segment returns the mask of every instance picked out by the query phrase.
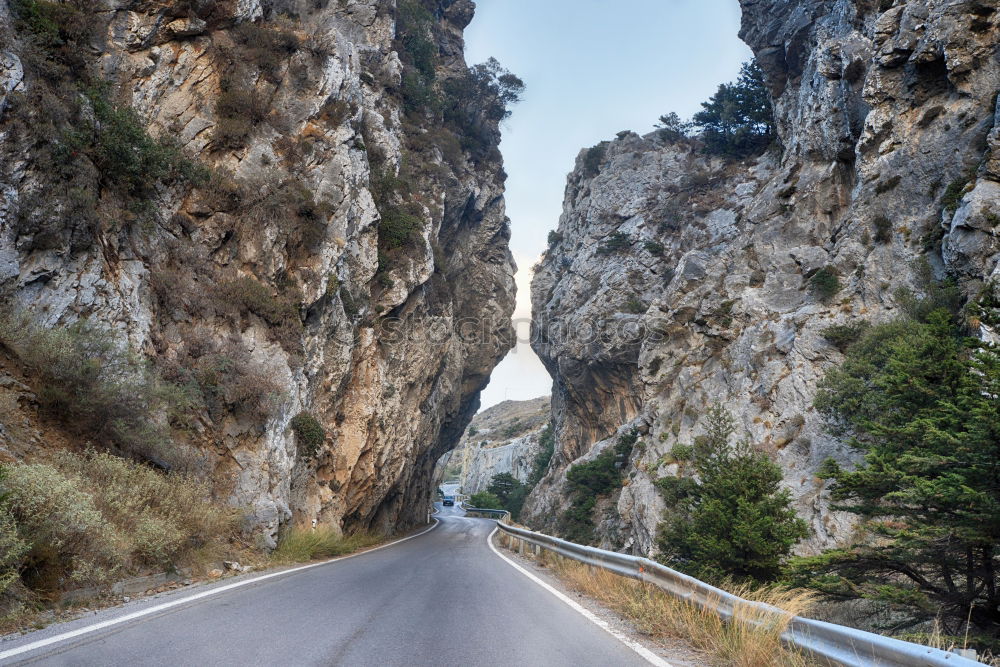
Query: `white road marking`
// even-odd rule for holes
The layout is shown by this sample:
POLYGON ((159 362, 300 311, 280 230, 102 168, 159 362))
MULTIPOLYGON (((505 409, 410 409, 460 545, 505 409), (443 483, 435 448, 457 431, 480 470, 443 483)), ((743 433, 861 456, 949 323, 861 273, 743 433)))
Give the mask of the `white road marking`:
POLYGON ((555 596, 573 609, 604 630, 638 654, 649 663, 658 667, 672 667, 670 664, 654 653, 611 627, 608 623, 603 620, 517 563, 504 555, 494 546, 492 538, 500 530, 497 526, 487 538, 487 544, 494 553, 531 580, 555 596))
POLYGON ((0 661, 68 640, 124 623, 194 601, 206 598, 241 587, 273 578, 287 575, 363 555, 416 538, 436 528, 441 523, 434 518, 434 524, 419 533, 360 552, 320 562, 263 575, 250 579, 243 580, 134 612, 123 616, 73 630, 15 648, 0 652, 0 661))

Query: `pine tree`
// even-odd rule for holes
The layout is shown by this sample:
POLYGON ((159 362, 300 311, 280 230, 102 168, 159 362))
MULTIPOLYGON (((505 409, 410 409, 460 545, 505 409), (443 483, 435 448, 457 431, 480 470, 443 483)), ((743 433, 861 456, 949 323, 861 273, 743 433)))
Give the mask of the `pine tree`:
POLYGON ((951 311, 939 305, 955 303, 947 285, 923 300, 902 300, 911 318, 872 327, 862 339, 848 348, 844 363, 827 372, 815 402, 835 431, 850 436, 849 443, 864 454, 864 463, 849 471, 828 460, 821 474, 831 480, 836 508, 860 516, 866 538, 855 545, 794 561, 792 572, 798 583, 809 585, 831 596, 844 599, 865 598, 886 602, 904 615, 893 631, 937 617, 951 633, 960 631, 968 619, 978 630, 1000 635, 1000 586, 997 578, 1000 543, 1000 360, 994 350, 964 336, 951 311))
POLYGON ((765 84, 762 70, 754 60, 743 65, 739 79, 735 82, 720 85, 715 95, 702 105, 703 109, 693 116, 693 124, 703 130, 702 137, 709 152, 737 157, 744 157, 761 151, 771 144, 775 136, 774 115, 769 93, 765 84))
POLYGON ((781 470, 765 453, 754 450, 746 441, 730 444, 736 429, 731 414, 720 406, 715 406, 707 414, 707 434, 697 439, 692 448, 696 478, 664 478, 659 484, 668 503, 674 504, 661 528, 658 540, 662 560, 670 566, 711 582, 729 578, 762 582, 774 580, 780 573, 783 562, 796 542, 809 534, 804 521, 796 516, 788 491, 780 488, 781 470))

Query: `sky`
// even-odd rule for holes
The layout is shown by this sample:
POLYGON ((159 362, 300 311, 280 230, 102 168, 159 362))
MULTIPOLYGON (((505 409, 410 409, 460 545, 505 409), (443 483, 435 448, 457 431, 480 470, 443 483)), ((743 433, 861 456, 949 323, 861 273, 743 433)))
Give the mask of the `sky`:
POLYGON ((466 31, 466 59, 471 65, 494 57, 526 82, 525 96, 504 126, 501 148, 508 177, 506 202, 512 230, 511 249, 517 263, 517 308, 514 315, 519 344, 497 367, 481 398, 482 410, 505 400, 526 400, 551 393, 551 378, 528 345, 530 314, 530 270, 546 247, 548 232, 556 228, 561 212, 565 181, 580 150, 612 138, 620 131, 651 132, 659 117, 673 110, 685 118, 692 116, 722 83, 736 79, 741 63, 751 58, 751 51, 737 38, 741 11, 735 0, 477 0, 477 15, 466 31))

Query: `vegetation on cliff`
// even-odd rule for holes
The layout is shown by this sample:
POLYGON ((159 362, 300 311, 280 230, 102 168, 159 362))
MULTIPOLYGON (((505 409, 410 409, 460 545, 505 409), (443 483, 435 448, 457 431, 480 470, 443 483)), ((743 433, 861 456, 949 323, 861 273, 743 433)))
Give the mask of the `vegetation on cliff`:
POLYGON ((623 480, 623 473, 638 439, 638 431, 632 430, 619 436, 617 442, 603 451, 590 461, 573 465, 567 472, 568 484, 572 498, 571 505, 560 518, 560 533, 565 539, 585 544, 593 544, 595 540, 593 512, 598 498, 607 495, 620 488, 623 480))
MULTIPOLYGON (((1000 633, 1000 580, 1000 521, 1000 362, 995 349, 968 335, 956 288, 948 283, 928 286, 925 299, 901 293, 906 317, 869 328, 847 349, 845 362, 829 370, 821 385, 815 403, 837 433, 847 436, 849 444, 864 455, 864 463, 848 469, 829 459, 821 473, 830 480, 835 508, 859 516, 863 538, 848 546, 794 562, 794 578, 836 599, 870 599, 886 604, 896 612, 890 629, 898 632, 923 621, 937 619, 949 633, 961 633, 966 623, 994 636, 1000 633)), ((996 318, 991 287, 975 309, 978 317, 996 318)))
POLYGON ((745 441, 730 443, 736 429, 732 414, 716 404, 706 414, 706 433, 687 450, 677 455, 690 454, 696 476, 664 477, 656 482, 669 507, 657 541, 661 560, 670 566, 704 580, 717 583, 729 579, 758 583, 773 581, 780 576, 783 564, 795 543, 809 534, 807 524, 793 511, 789 491, 779 488, 783 472, 765 453, 754 449, 745 441))
POLYGON ((86 585, 102 585, 150 567, 160 569, 193 563, 216 555, 223 547, 222 540, 237 528, 238 511, 211 501, 207 484, 180 474, 165 475, 143 465, 103 453, 89 451, 83 454, 60 453, 52 461, 0 465, 0 543, 4 548, 0 564, 0 617, 18 612, 23 600, 39 594, 57 599, 61 590, 86 585))

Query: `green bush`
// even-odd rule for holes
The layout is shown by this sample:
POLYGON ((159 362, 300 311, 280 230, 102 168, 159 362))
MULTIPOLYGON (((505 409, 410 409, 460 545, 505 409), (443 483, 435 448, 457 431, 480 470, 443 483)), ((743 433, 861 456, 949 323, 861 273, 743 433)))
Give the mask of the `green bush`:
POLYGON ((553 230, 549 232, 547 241, 550 249, 562 242, 563 238, 562 234, 553 230))
POLYGON ((647 240, 643 244, 644 249, 651 254, 655 256, 662 256, 665 250, 665 246, 659 242, 647 240))
POLYGON ((184 157, 177 145, 170 141, 150 137, 136 111, 126 106, 118 106, 110 100, 108 85, 94 85, 85 89, 85 97, 92 112, 92 118, 84 113, 85 120, 66 130, 63 137, 67 163, 73 163, 87 157, 96 168, 102 183, 117 193, 133 201, 143 202, 155 195, 155 185, 159 182, 173 180, 202 183, 208 179, 207 169, 184 157))
POLYGON ((603 242, 598 245, 597 252, 598 255, 608 255, 623 251, 631 247, 633 242, 631 237, 627 234, 619 231, 616 231, 609 235, 603 242))
MULTIPOLYGON (((167 380, 183 389, 193 405, 205 409, 212 420, 220 422, 233 413, 249 417, 261 424, 274 415, 283 398, 283 389, 276 379, 273 368, 255 359, 240 338, 220 338, 206 328, 193 328, 183 332, 183 344, 172 358, 158 358, 157 362, 167 380)), ((190 423, 190 419, 178 419, 182 423, 190 423)))
POLYGON ((620 488, 624 472, 638 439, 638 431, 632 430, 620 436, 614 446, 607 448, 590 461, 571 466, 566 475, 573 502, 560 518, 560 531, 565 539, 586 544, 592 543, 595 538, 592 511, 595 506, 597 497, 606 495, 620 488))
POLYGON ((503 504, 499 498, 494 494, 488 491, 484 491, 472 495, 469 500, 469 506, 481 509, 503 509, 503 504))
POLYGON ((642 314, 647 311, 648 307, 642 300, 636 297, 632 297, 624 304, 624 311, 631 314, 642 314))
POLYGON ((205 486, 186 477, 159 473, 145 466, 105 454, 90 452, 83 455, 62 453, 49 463, 21 463, 5 466, 0 481, 0 494, 6 497, 7 514, 13 518, 19 538, 28 548, 19 547, 17 568, 24 584, 33 589, 52 593, 70 585, 104 585, 116 577, 150 568, 174 565, 218 545, 235 527, 237 518, 234 510, 211 503, 205 486))
POLYGON ((301 412, 291 419, 290 425, 296 436, 296 442, 299 447, 300 455, 308 457, 314 456, 325 441, 326 433, 323 427, 316 418, 307 412, 301 412))
POLYGON ((729 578, 760 583, 773 580, 780 575, 782 565, 796 542, 809 534, 807 524, 795 515, 789 492, 781 488, 782 470, 762 452, 755 451, 745 442, 729 444, 736 427, 732 416, 719 405, 712 407, 707 416, 707 434, 690 449, 698 478, 666 478, 674 481, 659 480, 658 486, 671 506, 665 521, 661 524, 657 541, 663 562, 675 568, 709 582, 719 583, 729 578))
POLYGON ((821 332, 824 338, 842 352, 843 352, 862 337, 870 326, 868 322, 862 321, 844 325, 836 325, 826 328, 821 332))
POLYGON ((944 210, 953 215, 959 207, 964 196, 964 191, 970 180, 969 176, 961 176, 948 184, 941 198, 940 203, 944 210))
POLYGON ((598 174, 606 155, 608 146, 606 142, 603 142, 588 149, 585 154, 583 164, 584 170, 583 172, 585 177, 592 177, 598 174))
MULTIPOLYGON (((2 600, 5 592, 20 578, 19 569, 23 558, 30 549, 30 545, 22 539, 15 519, 11 512, 6 497, 0 495, 0 600, 2 600)), ((0 466, 0 488, 3 488, 3 479, 6 470, 0 466)))
POLYGON ((842 287, 836 272, 832 267, 826 266, 815 272, 809 279, 809 286, 812 293, 822 301, 827 302, 840 291, 842 287))
POLYGON ((555 450, 555 432, 553 424, 550 422, 544 428, 539 437, 539 450, 533 462, 532 470, 527 483, 529 490, 535 486, 541 480, 548 468, 555 450))
POLYGON ((274 327, 287 327, 294 333, 301 332, 302 325, 298 302, 294 293, 275 294, 275 290, 250 276, 245 276, 223 282, 219 285, 219 296, 241 311, 253 313, 274 327))
POLYGON ((185 395, 166 383, 107 329, 82 320, 68 327, 46 329, 36 324, 26 314, 8 315, 0 323, 0 341, 15 353, 26 368, 37 380, 37 395, 42 409, 73 431, 88 436, 120 453, 163 462, 171 453, 171 438, 160 417, 177 413, 191 407, 185 395))
POLYGON ((414 212, 394 206, 390 206, 381 212, 381 220, 379 224, 379 239, 390 250, 396 249, 413 244, 418 238, 424 224, 423 218, 414 212))
POLYGON ((396 36, 395 45, 404 69, 402 77, 401 91, 405 111, 412 113, 419 113, 436 108, 440 102, 434 87, 438 58, 438 49, 434 39, 433 31, 434 17, 418 0, 402 0, 397 4, 396 19, 396 36))
MULTIPOLYGON (((46 59, 51 61, 45 65, 57 64, 78 76, 84 75, 88 66, 85 52, 93 38, 100 30, 102 17, 92 9, 92 5, 84 0, 69 0, 65 2, 56 2, 48 0, 11 0, 10 5, 18 29, 30 34, 34 42, 43 52, 46 59)), ((29 51, 21 54, 30 61, 34 55, 29 51)))
POLYGON ((675 461, 682 462, 691 460, 693 453, 693 446, 682 443, 675 443, 670 450, 670 456, 675 461))
POLYGON ((891 242, 892 237, 892 225, 890 220, 885 216, 880 216, 875 217, 874 222, 875 231, 874 240, 878 243, 883 244, 891 242))

